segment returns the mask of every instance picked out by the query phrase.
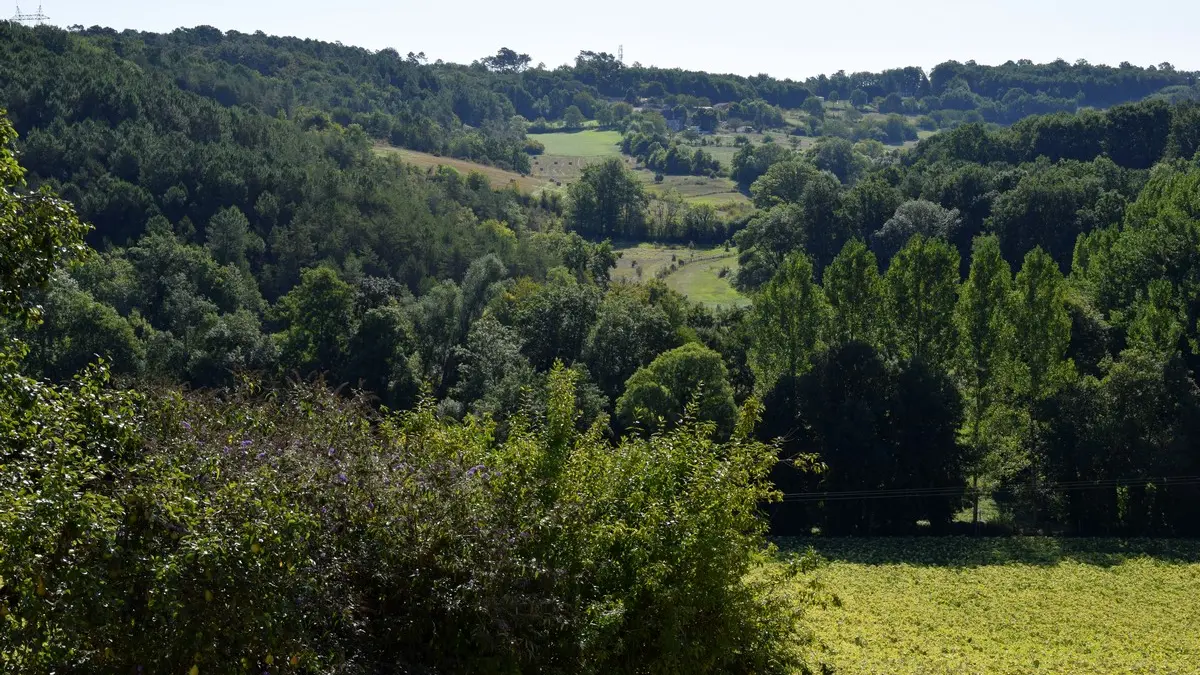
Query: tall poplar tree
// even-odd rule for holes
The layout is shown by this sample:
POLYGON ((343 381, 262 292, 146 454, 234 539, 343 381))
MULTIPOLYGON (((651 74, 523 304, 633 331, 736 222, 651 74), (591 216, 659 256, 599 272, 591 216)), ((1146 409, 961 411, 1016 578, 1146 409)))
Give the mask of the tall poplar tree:
POLYGON ((813 280, 812 261, 804 253, 794 253, 784 261, 779 270, 754 298, 752 320, 756 342, 750 355, 759 390, 767 390, 779 377, 788 376, 794 378, 808 369, 811 357, 816 350, 822 324, 827 311, 825 299, 821 289, 813 280))
POLYGON ((1065 355, 1070 342, 1071 322, 1065 303, 1066 283, 1055 261, 1040 246, 1026 253, 1022 267, 1016 277, 1010 305, 1010 322, 1015 332, 1013 377, 1010 385, 1018 403, 1024 407, 1028 423, 1027 447, 1032 449, 1036 440, 1036 406, 1065 384, 1073 371, 1073 366, 1065 355))
POLYGON ((886 321, 883 282, 879 273, 875 254, 869 250, 863 240, 855 239, 847 243, 825 271, 823 277, 823 289, 830 308, 830 319, 828 323, 828 341, 832 344, 845 344, 851 342, 861 342, 879 349, 882 337, 882 327, 886 321))
POLYGON ((961 289, 955 315, 959 337, 956 368, 964 393, 967 440, 977 458, 982 454, 981 427, 995 398, 997 372, 1009 355, 1011 333, 1006 310, 1012 285, 1011 270, 1002 255, 998 239, 993 235, 977 237, 974 241, 969 276, 961 289))
POLYGON ((957 300, 959 256, 952 246, 943 240, 918 235, 913 236, 894 258, 885 276, 887 297, 893 321, 892 332, 892 347, 900 358, 920 360, 932 367, 945 370, 950 362, 955 346, 954 310, 957 300))

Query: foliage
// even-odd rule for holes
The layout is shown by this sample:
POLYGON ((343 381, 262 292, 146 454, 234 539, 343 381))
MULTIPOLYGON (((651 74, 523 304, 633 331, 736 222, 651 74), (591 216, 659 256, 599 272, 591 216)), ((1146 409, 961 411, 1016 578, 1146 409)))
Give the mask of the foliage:
POLYGON ((847 184, 854 182, 862 169, 862 161, 854 151, 853 146, 848 140, 832 137, 823 137, 817 144, 811 152, 812 161, 817 168, 834 174, 842 183, 847 184))
POLYGON ((814 282, 811 261, 802 254, 794 254, 785 260, 780 269, 753 299, 754 303, 751 317, 755 338, 751 357, 759 388, 765 389, 782 377, 794 379, 807 370, 811 358, 817 351, 827 305, 822 289, 814 282))
POLYGON ((1011 321, 1018 338, 1013 358, 1018 366, 1018 390, 1024 392, 1027 401, 1036 402, 1053 392, 1070 374, 1071 364, 1063 359, 1070 339, 1070 320, 1065 305, 1065 286, 1063 278, 1057 267, 1045 252, 1036 248, 1027 254, 1024 263, 1014 279, 1011 321))
MULTIPOLYGON (((199 395, 161 388, 138 394, 111 387, 103 364, 87 369, 69 385, 52 385, 19 374, 20 346, 0 352, 0 430, 5 458, 0 484, 0 664, 13 671, 188 671, 376 672, 390 668, 476 672, 677 672, 685 663, 712 672, 783 672, 795 663, 796 611, 772 598, 770 584, 746 578, 764 543, 756 505, 775 496, 766 481, 771 449, 747 438, 759 411, 749 403, 730 442, 714 443, 715 424, 687 421, 669 433, 608 443, 599 425, 577 432, 576 374, 557 364, 550 374, 545 414, 514 415, 504 442, 491 421, 443 422, 428 401, 403 414, 382 413, 362 398, 346 398, 318 385, 265 390, 251 380, 236 389, 199 395)), ((345 346, 340 327, 356 298, 334 271, 323 268, 307 272, 301 285, 280 304, 290 329, 281 340, 298 359, 324 358, 345 346)), ((484 260, 451 306, 473 314, 490 265, 484 260)), ((473 354, 490 357, 486 319, 476 324, 473 354)), ((375 303, 387 288, 366 288, 362 300, 375 303)), ((2 261, 6 279, 24 260, 2 261)), ((6 313, 25 318, 23 297, 6 313)), ((54 236, 68 237, 77 226, 66 222, 54 236)), ((468 357, 464 387, 477 380, 468 357)))
POLYGON ((601 389, 612 398, 618 396, 623 389, 627 380, 640 368, 649 364, 655 357, 671 348, 675 341, 674 328, 668 315, 664 310, 626 287, 619 286, 610 291, 598 308, 596 320, 589 331, 583 349, 582 356, 601 389))
POLYGON ((948 242, 954 241, 960 224, 959 212, 952 209, 948 210, 935 203, 924 200, 907 201, 898 206, 893 216, 884 223, 882 227, 871 235, 872 249, 885 261, 889 261, 913 236, 918 234, 927 238, 939 238, 948 242))
MULTIPOLYGON (((29 344, 11 355, 23 375, 64 383, 97 354, 122 381, 223 388, 252 375, 271 381, 314 373, 393 410, 412 407, 423 384, 446 418, 494 419, 497 438, 509 438, 515 413, 549 409, 549 370, 561 359, 575 376, 580 428, 615 412, 626 382, 670 349, 697 342, 716 352, 736 402, 766 392, 781 436, 802 420, 798 385, 816 362, 835 373, 849 354, 878 361, 879 400, 850 392, 832 419, 854 426, 863 400, 888 428, 859 438, 811 422, 804 451, 839 457, 837 446, 884 449, 886 475, 862 475, 872 489, 962 489, 968 475, 990 490, 1013 527, 1187 533, 1193 520, 1126 485, 1112 485, 1086 514, 1044 485, 1064 475, 1116 482, 1154 469, 1195 473, 1194 434, 1183 421, 1200 366, 1200 218, 1194 104, 1184 101, 1195 75, 1172 68, 1021 62, 989 67, 971 63, 823 76, 797 82, 628 66, 609 54, 584 52, 569 66, 548 71, 508 48, 468 66, 426 62, 425 56, 198 27, 164 34, 0 25, 0 96, 10 108, 31 192, 6 177, 4 226, 33 227, 51 237, 5 237, 5 309, 19 311, 0 330, 29 344), (538 143, 584 177, 562 191, 529 177, 503 187, 511 172, 465 173, 383 147, 390 143, 525 171, 538 143), (622 136, 661 174, 669 169, 706 175, 671 177, 648 189, 618 155, 622 136), (100 251, 68 271, 55 264, 79 253, 82 231, 51 191, 71 200, 100 251), (728 149, 720 125, 773 127, 782 120, 794 143, 739 136, 728 149), (680 244, 645 256, 646 267, 618 257, 608 237, 627 247, 652 238, 680 244), (730 180, 713 177, 715 156, 730 157, 729 174, 755 203, 715 204, 730 180), (526 136, 527 129, 561 129, 569 112, 572 125, 593 118, 605 129, 526 136), (914 116, 940 132, 907 149, 882 145, 911 139, 914 116), (668 134, 667 119, 717 132, 668 134), (753 310, 716 310, 704 305, 744 303, 757 294, 753 310), (1006 268, 1023 268, 1013 291, 1006 268), (47 206, 40 221, 25 204, 47 206), (37 243, 37 256, 11 248, 37 243), (801 151, 801 136, 823 137, 801 151), (1128 392, 1147 391, 1143 408, 1128 392)), ((918 517, 945 520, 945 500, 896 509, 872 527, 906 531, 918 517)), ((840 521, 835 507, 800 507, 799 524, 840 521)), ((809 476, 772 477, 801 491, 815 489, 809 476)), ((672 391, 672 410, 691 395, 672 391)))
POLYGON ((793 153, 780 145, 772 143, 765 143, 758 146, 747 144, 740 147, 731 161, 730 177, 740 185, 748 188, 774 164, 789 159, 793 153))
MULTIPOLYGON (((795 486, 795 493, 900 490, 961 482, 964 465, 962 451, 955 437, 960 418, 960 396, 947 376, 917 360, 894 364, 885 362, 878 351, 863 343, 851 342, 831 348, 815 359, 811 370, 799 378, 781 378, 763 400, 774 432, 784 439, 783 457, 819 455, 823 470, 818 478, 804 476, 795 486)), ((918 520, 924 520, 937 532, 944 531, 955 509, 955 497, 933 493, 892 500, 864 500, 828 499, 818 512, 813 502, 786 503, 772 512, 772 527, 778 532, 798 535, 818 525, 823 533, 900 533, 912 531, 918 520)))
POLYGON ((639 369, 626 383, 625 390, 616 405, 617 415, 626 429, 635 426, 648 432, 672 428, 693 419, 702 420, 712 424, 712 431, 724 437, 732 431, 735 420, 736 410, 724 363, 719 354, 697 343, 690 343, 662 353, 647 366, 639 369))
POLYGON ((822 286, 830 308, 830 318, 827 331, 829 344, 834 345, 852 342, 860 342, 879 348, 882 344, 887 329, 881 321, 884 314, 884 288, 875 256, 862 241, 856 239, 847 244, 824 272, 822 286))
POLYGON ((892 261, 885 276, 886 294, 894 318, 892 342, 895 351, 901 358, 918 360, 936 368, 945 368, 952 355, 957 341, 953 319, 953 311, 957 300, 958 270, 959 262, 957 253, 944 241, 914 235, 892 261))
POLYGON ((779 205, 758 214, 735 237, 739 250, 739 269, 736 279, 738 288, 745 290, 755 289, 769 281, 790 253, 804 248, 807 234, 803 211, 796 205, 779 205))
POLYGON ((997 375, 1003 372, 1010 359, 1016 335, 1008 317, 1012 281, 1011 271, 1001 256, 998 240, 993 236, 977 238, 974 243, 968 277, 961 290, 955 312, 955 322, 960 338, 956 354, 958 374, 963 383, 963 391, 966 404, 967 441, 978 459, 982 456, 982 428, 988 418, 993 404, 1001 393, 997 375))
POLYGON ((0 314, 15 314, 19 319, 36 320, 40 313, 38 308, 28 304, 27 290, 44 285, 59 264, 77 258, 84 253, 83 237, 88 228, 79 222, 71 205, 59 199, 47 188, 31 194, 25 189, 24 170, 16 161, 10 149, 17 135, 5 116, 5 111, 0 108, 0 314))
POLYGON ((568 187, 571 203, 570 220, 574 230, 586 236, 638 239, 645 233, 646 220, 645 211, 647 200, 640 182, 633 176, 620 159, 611 158, 599 163, 591 164, 584 168, 579 180, 568 187))
POLYGON ((105 387, 101 369, 59 389, 13 375, 9 364, 1 390, 7 457, 0 511, 4 524, 0 563, 4 598, 0 653, 6 668, 21 671, 56 669, 226 672, 248 668, 288 672, 370 672, 393 667, 458 671, 671 672, 688 662, 711 672, 773 672, 788 665, 794 617, 781 605, 760 602, 767 589, 742 581, 763 543, 755 504, 773 495, 764 481, 771 451, 740 436, 721 446, 709 440, 713 427, 689 422, 673 432, 609 445, 597 429, 578 434, 571 372, 556 369, 545 418, 514 418, 508 440, 497 443, 491 423, 438 421, 428 403, 402 415, 378 415, 366 404, 305 385, 266 396, 251 388, 214 395, 182 395, 168 390, 143 398, 105 387))
POLYGON ((766 172, 751 184, 750 191, 753 196, 755 205, 763 210, 778 204, 799 202, 809 181, 817 175, 819 170, 809 162, 793 159, 771 165, 766 172))
POLYGON ((640 161, 648 168, 665 174, 676 175, 716 176, 722 173, 721 163, 700 148, 693 149, 656 131, 627 133, 622 142, 622 150, 640 161))
POLYGON ((351 287, 339 278, 335 270, 325 267, 304 271, 300 285, 281 298, 277 310, 277 317, 289 327, 279 338, 284 363, 301 370, 307 370, 319 366, 341 367, 349 355, 350 335, 354 332, 353 319, 353 296, 351 287))

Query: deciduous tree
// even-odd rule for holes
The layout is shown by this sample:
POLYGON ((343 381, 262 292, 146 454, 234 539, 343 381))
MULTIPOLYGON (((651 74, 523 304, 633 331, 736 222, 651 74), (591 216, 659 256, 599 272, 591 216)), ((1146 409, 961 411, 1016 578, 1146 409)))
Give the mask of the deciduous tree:
POLYGON ((732 430, 736 409, 724 364, 719 354, 697 343, 690 343, 662 354, 647 366, 638 370, 629 380, 616 406, 617 416, 627 428, 636 424, 649 431, 675 427, 682 421, 687 407, 694 402, 697 419, 715 423, 720 434, 726 435, 732 430))
POLYGON ((645 235, 647 198, 641 183, 625 166, 620 158, 611 158, 601 162, 590 164, 583 169, 580 179, 568 188, 571 204, 569 221, 574 230, 585 236, 621 239, 640 239, 645 235))
POLYGON ((893 259, 885 277, 890 318, 894 321, 891 340, 893 349, 900 358, 919 360, 936 369, 945 369, 949 364, 956 342, 953 314, 957 298, 959 257, 956 251, 947 243, 939 239, 931 239, 918 234, 912 237, 893 259))
POLYGON ((1013 335, 1008 319, 1008 306, 1011 290, 1011 272, 1001 253, 998 240, 994 235, 975 239, 968 278, 961 289, 955 312, 955 320, 959 337, 956 356, 956 368, 965 398, 965 437, 977 460, 983 456, 982 427, 997 396, 997 374, 1005 365, 1011 353, 1013 335))
POLYGON ((753 298, 753 309, 751 320, 754 326, 755 343, 751 356, 758 388, 763 391, 769 389, 777 379, 785 376, 794 379, 808 369, 812 355, 816 352, 821 330, 828 309, 821 288, 814 282, 812 264, 807 255, 797 252, 787 257, 774 276, 753 298))
POLYGON ((822 279, 822 287, 830 308, 827 340, 831 345, 860 342, 878 349, 882 347, 882 339, 886 331, 887 318, 883 283, 879 273, 875 256, 861 240, 855 239, 849 242, 825 270, 822 279))

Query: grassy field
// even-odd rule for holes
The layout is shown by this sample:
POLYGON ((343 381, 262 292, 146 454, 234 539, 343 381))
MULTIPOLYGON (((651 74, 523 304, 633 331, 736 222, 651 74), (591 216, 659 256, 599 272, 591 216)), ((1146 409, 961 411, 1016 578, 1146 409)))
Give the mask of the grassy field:
POLYGON ((522 191, 531 192, 545 185, 546 181, 533 176, 528 176, 498 168, 458 159, 445 157, 384 145, 376 145, 375 150, 377 154, 398 156, 405 162, 423 168, 434 168, 438 166, 451 167, 465 175, 473 171, 481 173, 488 178, 493 188, 501 188, 514 181, 522 191))
MULTIPOLYGON (((578 179, 582 171, 588 164, 598 161, 604 157, 590 156, 543 155, 531 157, 531 175, 537 179, 558 184, 561 188, 578 179)), ((635 161, 631 158, 620 154, 611 156, 619 156, 629 169, 635 169, 635 161)))
POLYGON ((620 133, 616 131, 585 130, 576 132, 562 132, 539 134, 529 134, 529 138, 541 142, 545 147, 545 155, 552 155, 582 157, 602 157, 620 154, 619 144, 622 138, 620 133))
POLYGON ((730 179, 687 176, 667 176, 661 185, 654 183, 654 172, 636 168, 636 163, 632 158, 620 154, 617 146, 613 144, 606 154, 598 154, 604 137, 616 136, 616 132, 585 131, 573 133, 539 134, 540 139, 555 138, 551 143, 558 148, 591 153, 577 155, 547 154, 531 157, 532 171, 530 176, 464 160, 439 156, 386 145, 376 145, 375 150, 378 154, 399 156, 404 162, 428 169, 446 165, 464 174, 476 171, 487 176, 493 187, 498 189, 515 182, 522 191, 532 192, 545 188, 561 188, 578 179, 581 171, 590 163, 607 156, 619 157, 644 182, 651 193, 661 195, 673 190, 686 201, 694 203, 706 203, 718 207, 728 204, 749 204, 748 198, 737 190, 735 185, 730 179))
POLYGON ((732 163, 733 158, 739 148, 732 144, 732 136, 730 136, 727 141, 723 141, 722 145, 718 146, 717 145, 697 146, 691 145, 691 147, 699 147, 710 154, 717 160, 721 162, 723 168, 727 171, 732 163))
POLYGON ((621 155, 619 145, 622 136, 616 131, 585 130, 577 132, 562 132, 538 134, 530 134, 529 138, 542 142, 546 149, 543 154, 531 157, 531 173, 534 178, 557 187, 564 187, 577 179, 584 167, 593 162, 609 157, 621 157, 629 168, 634 168, 635 164, 632 158, 621 155))
POLYGON ((661 183, 654 182, 654 171, 639 169, 636 174, 647 186, 647 190, 652 194, 663 196, 673 192, 689 203, 705 203, 715 206, 732 203, 750 204, 750 199, 738 190, 735 182, 725 177, 682 176, 666 175, 661 183))
POLYGON ((642 244, 618 249, 621 255, 613 278, 631 281, 655 279, 660 270, 669 269, 673 264, 677 267, 665 277, 666 284, 694 301, 713 307, 720 306, 740 306, 748 304, 749 300, 736 291, 730 283, 738 268, 736 248, 727 251, 722 247, 707 249, 642 244), (728 270, 724 277, 720 276, 723 268, 728 270), (640 277, 637 272, 639 267, 642 271, 640 277))
MULTIPOLYGON (((761 145, 768 134, 748 132, 734 133, 724 131, 707 137, 710 145, 701 145, 697 143, 684 143, 690 147, 697 147, 709 153, 727 169, 730 165, 734 156, 740 148, 733 143, 737 136, 744 136, 754 145, 761 145), (721 145, 715 145, 714 140, 720 138, 721 145)), ((790 141, 790 135, 782 131, 774 131, 769 134, 775 142, 791 150, 793 147, 790 141)), ((808 148, 815 144, 815 138, 805 136, 797 138, 796 149, 803 150, 808 148)))
POLYGON ((577 179, 584 168, 591 163, 610 157, 619 157, 646 185, 650 192, 661 196, 673 191, 679 194, 685 201, 719 206, 731 203, 748 204, 749 200, 737 190, 735 182, 723 177, 713 178, 690 176, 666 176, 662 183, 654 183, 654 172, 638 168, 634 159, 620 153, 619 144, 621 137, 616 131, 580 131, 529 135, 546 146, 545 153, 531 158, 533 178, 555 187, 564 187, 577 179))
POLYGON ((815 574, 832 600, 805 613, 815 641, 807 647, 813 665, 825 664, 839 674, 940 675, 1093 674, 1124 673, 1185 675, 1200 672, 1200 542, 1154 540, 1134 541, 1042 538, 968 539, 877 538, 873 539, 792 540, 781 547, 813 545, 829 562, 815 574))

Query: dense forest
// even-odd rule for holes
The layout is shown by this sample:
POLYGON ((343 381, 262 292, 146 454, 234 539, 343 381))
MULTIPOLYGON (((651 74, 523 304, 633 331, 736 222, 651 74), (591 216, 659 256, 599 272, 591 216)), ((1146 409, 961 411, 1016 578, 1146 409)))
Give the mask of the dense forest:
MULTIPOLYGON (((621 102, 652 102, 668 108, 683 107, 691 117, 713 113, 707 106, 721 105, 718 111, 760 126, 785 126, 778 109, 800 109, 809 98, 875 103, 880 113, 928 114, 940 120, 970 120, 1011 123, 1032 115, 1105 107, 1155 96, 1169 99, 1196 98, 1197 73, 1177 71, 1170 63, 1140 68, 1125 62, 1116 67, 1059 61, 1040 65, 1024 60, 994 66, 948 61, 925 73, 920 67, 906 67, 879 72, 837 73, 796 81, 627 65, 605 52, 581 51, 574 64, 549 68, 507 48, 468 65, 428 63, 424 55, 386 49, 375 52, 338 44, 199 27, 160 34, 77 26, 71 32, 88 38, 88 44, 225 107, 248 107, 271 116, 284 114, 306 128, 358 124, 370 138, 389 140, 394 145, 488 162, 528 172, 525 121, 570 119, 573 114, 606 125, 622 118, 621 102)), ((67 36, 58 32, 47 47, 62 50, 67 36)))
MULTIPOLYGON (((27 369, 62 382, 102 353, 118 376, 207 387, 230 385, 240 373, 311 376, 363 388, 394 409, 413 405, 424 386, 446 416, 491 415, 500 420, 545 397, 547 372, 559 361, 576 372, 583 427, 607 415, 614 434, 672 423, 703 384, 703 415, 727 431, 742 400, 762 396, 772 423, 762 438, 787 438, 780 455, 818 453, 829 467, 818 483, 830 491, 961 487, 980 478, 1027 523, 1050 521, 1078 530, 1187 531, 1196 520, 1159 486, 1122 488, 1100 512, 1090 492, 1085 513, 1053 484, 1192 475, 1199 460, 1191 443, 1198 330, 1194 156, 1200 146, 1200 106, 1154 100, 1095 111, 1029 117, 1008 128, 968 123, 926 139, 909 152, 867 159, 841 138, 824 139, 808 152, 773 144, 742 146, 732 165, 758 209, 743 227, 715 220, 704 206, 686 208, 678 228, 691 241, 730 241, 741 254, 735 283, 755 300, 752 309, 706 309, 656 281, 633 285, 609 282, 618 259, 605 239, 645 240, 655 228, 644 189, 620 162, 594 163, 564 194, 531 195, 446 169, 429 174, 371 153, 368 114, 401 115, 404 108, 479 122, 463 94, 536 73, 488 60, 490 67, 439 66, 315 42, 193 30, 162 35, 6 27, 2 90, 32 184, 48 186, 77 206, 97 252, 39 293, 46 321, 16 332, 30 345, 27 369), (1159 399, 1122 400, 1118 377, 1160 387, 1159 399), (875 367, 856 381, 837 369, 875 367), (861 453, 882 453, 878 462, 859 463, 861 453), (903 413, 897 401, 929 407, 903 413)), ((960 491, 905 514, 884 503, 897 522, 878 522, 866 506, 851 524, 828 508, 776 507, 777 530, 903 531, 920 519, 944 527, 965 496, 960 491)), ((557 74, 612 94, 596 54, 557 74)), ((949 65, 930 74, 886 86, 944 91, 949 65)), ((984 78, 971 68, 949 69, 971 83, 1017 82, 1007 66, 984 78)), ((1096 97, 1134 91, 1128 82, 1080 89, 1096 97)), ((1140 95, 1178 76, 1164 66, 1151 86, 1139 79, 1140 95)), ((1054 71, 1030 67, 1044 86, 1054 71)), ((807 477, 788 491, 816 490, 807 477)), ((1083 64, 1061 72, 1100 73, 1083 64)))
POLYGON ((435 664, 446 671, 645 672, 644 664, 708 663, 710 672, 768 672, 795 619, 741 580, 762 542, 764 509, 773 534, 943 533, 967 529, 980 495, 995 501, 1003 531, 1198 536, 1200 520, 1200 104, 1190 100, 1197 76, 1170 67, 957 63, 788 81, 627 66, 605 53, 582 52, 574 65, 549 70, 508 49, 464 66, 313 41, 194 28, 161 34, 0 25, 4 205, 0 279, 5 458, 0 618, 23 612, 0 646, 0 662, 37 671, 87 655, 97 672, 148 664, 185 671, 232 599, 264 606, 209 663, 376 672, 398 648, 413 659, 394 672, 435 664), (907 149, 866 156, 848 139, 828 135, 806 150, 774 142, 740 146, 728 171, 754 202, 749 218, 723 221, 706 205, 683 205, 669 223, 653 213, 647 188, 616 158, 590 165, 561 191, 493 187, 483 174, 421 169, 372 151, 378 141, 528 171, 530 120, 577 114, 623 127, 627 152, 666 172, 710 175, 725 170, 704 151, 688 151, 638 104, 683 105, 683 116, 722 102, 750 118, 801 106, 812 97, 876 100, 880 112, 977 111, 907 149), (723 243, 740 256, 734 282, 750 306, 710 309, 656 280, 618 282, 613 240, 723 243), (84 610, 37 604, 37 598, 87 587, 89 573, 111 579, 84 610), (79 618, 90 611, 129 627, 145 620, 168 650, 152 655, 133 628, 117 636, 79 618), (202 589, 216 575, 226 600, 202 589), (191 618, 165 621, 163 605, 191 618))

